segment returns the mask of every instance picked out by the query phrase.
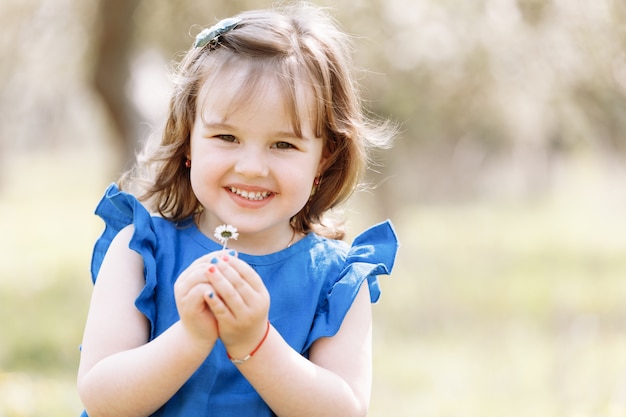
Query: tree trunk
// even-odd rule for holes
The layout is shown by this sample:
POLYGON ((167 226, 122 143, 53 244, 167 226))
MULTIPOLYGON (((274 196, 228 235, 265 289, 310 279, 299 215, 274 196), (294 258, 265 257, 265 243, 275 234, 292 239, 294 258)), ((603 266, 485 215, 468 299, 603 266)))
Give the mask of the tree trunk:
POLYGON ((133 15, 139 0, 99 0, 98 11, 98 18, 100 25, 100 35, 97 41, 93 83, 95 89, 101 97, 112 124, 114 146, 121 154, 122 168, 128 168, 133 161, 138 140, 138 116, 132 102, 127 98, 126 89, 130 75, 129 55, 133 39, 133 15))

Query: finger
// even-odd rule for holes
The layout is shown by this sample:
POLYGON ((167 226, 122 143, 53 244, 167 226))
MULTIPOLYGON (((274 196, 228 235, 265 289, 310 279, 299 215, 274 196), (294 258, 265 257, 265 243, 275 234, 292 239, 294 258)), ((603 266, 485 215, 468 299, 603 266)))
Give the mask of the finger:
POLYGON ((177 307, 182 318, 183 317, 190 317, 207 312, 208 308, 204 300, 204 296, 206 293, 213 292, 212 287, 206 283, 199 284, 194 287, 186 294, 181 297, 177 300, 177 307))
POLYGON ((231 267, 237 272, 237 277, 241 279, 247 283, 255 292, 261 293, 265 291, 266 287, 261 278, 255 270, 246 262, 238 258, 233 256, 228 256, 231 254, 228 254, 222 258, 228 263, 228 265, 231 267))
POLYGON ((215 288, 211 286, 210 290, 204 292, 204 296, 203 298, 205 303, 208 307, 217 320, 222 322, 226 320, 232 320, 234 316, 228 305, 224 301, 221 297, 215 290, 215 288))
POLYGON ((214 297, 218 297, 215 292, 215 290, 212 285, 208 284, 202 289, 204 289, 203 294, 203 299, 206 304, 210 307, 211 302, 214 297))
POLYGON ((175 285, 175 293, 182 295, 189 293, 190 290, 200 283, 208 283, 208 277, 206 271, 207 267, 206 262, 197 262, 189 266, 177 279, 175 285))
POLYGON ((222 299, 229 304, 233 302, 242 302, 243 293, 250 289, 246 282, 240 277, 237 271, 228 265, 228 262, 215 259, 212 263, 208 270, 210 275, 209 280, 219 294, 222 299))
POLYGON ((181 293, 186 293, 197 284, 203 282, 208 282, 208 277, 207 270, 211 264, 211 260, 215 259, 218 256, 222 256, 226 253, 220 250, 220 251, 213 252, 202 256, 193 261, 178 278, 175 285, 178 286, 181 293))

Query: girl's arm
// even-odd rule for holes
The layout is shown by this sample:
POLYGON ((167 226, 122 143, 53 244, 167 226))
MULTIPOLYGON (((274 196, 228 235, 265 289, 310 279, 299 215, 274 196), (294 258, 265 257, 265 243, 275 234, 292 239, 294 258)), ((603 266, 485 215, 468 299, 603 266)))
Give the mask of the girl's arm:
POLYGON ((278 416, 309 416, 339 417, 366 416, 369 407, 372 376, 372 365, 371 336, 372 332, 371 309, 368 286, 366 282, 361 288, 338 333, 333 337, 320 339, 313 344, 310 351, 310 362, 291 348, 273 328, 266 341, 250 360, 239 366, 240 370, 278 416))
POLYGON ((201 266, 194 268, 190 267, 187 281, 192 283, 183 288, 177 288, 178 293, 189 291, 180 297, 195 298, 197 308, 204 306, 204 321, 194 327, 179 321, 149 344, 149 324, 145 316, 136 309, 134 302, 145 284, 142 257, 128 247, 134 229, 131 225, 121 231, 112 242, 104 259, 94 288, 83 339, 78 378, 78 392, 90 417, 107 416, 146 416, 158 409, 176 392, 199 366, 211 351, 217 336, 216 330, 211 328, 212 315, 203 300, 203 286, 193 282, 202 280, 201 266))
MULTIPOLYGON (((267 337, 254 354, 245 363, 239 364, 238 368, 277 415, 281 417, 312 416, 339 417, 366 416, 369 403, 372 374, 371 355, 371 308, 368 285, 364 282, 337 335, 316 341, 311 348, 309 361, 290 347, 275 329, 271 328, 267 337)), ((220 325, 220 336, 230 354, 236 358, 242 358, 255 349, 265 332, 269 297, 260 277, 245 263, 235 258, 224 258, 225 262, 218 262, 209 280, 219 296, 207 300, 220 325)))

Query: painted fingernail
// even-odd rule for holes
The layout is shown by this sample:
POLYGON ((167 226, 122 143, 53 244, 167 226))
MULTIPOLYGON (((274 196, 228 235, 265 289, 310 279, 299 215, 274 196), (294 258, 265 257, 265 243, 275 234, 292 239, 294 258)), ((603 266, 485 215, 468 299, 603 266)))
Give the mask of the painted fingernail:
POLYGON ((216 258, 213 258, 209 261, 213 264, 216 264, 220 261, 216 258))
POLYGON ((229 258, 228 255, 224 255, 222 259, 224 260, 222 261, 228 262, 229 258))
POLYGON ((234 257, 235 255, 236 257, 237 252, 235 250, 231 249, 228 253, 230 255, 234 257))
POLYGON ((215 266, 214 267, 213 265, 209 267, 208 270, 210 273, 214 273, 216 269, 215 266))
POLYGON ((214 298, 214 293, 212 292, 210 292, 208 296, 210 297, 208 298, 212 298, 210 299, 214 298))

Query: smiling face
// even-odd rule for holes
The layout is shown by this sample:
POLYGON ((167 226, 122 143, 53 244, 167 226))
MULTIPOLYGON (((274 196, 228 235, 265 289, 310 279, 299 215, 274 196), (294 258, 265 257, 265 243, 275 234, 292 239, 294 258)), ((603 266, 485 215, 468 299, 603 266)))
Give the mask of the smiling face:
POLYGON ((289 220, 302 209, 309 199, 314 179, 322 171, 324 142, 314 134, 310 108, 312 97, 305 91, 299 90, 297 101, 300 129, 295 128, 291 101, 286 99, 283 87, 274 75, 260 74, 243 100, 239 92, 249 80, 250 72, 244 69, 233 69, 219 81, 207 83, 200 91, 197 101, 197 111, 191 136, 189 158, 192 162, 190 176, 192 188, 204 211, 198 227, 210 237, 215 227, 225 223, 236 227, 241 235, 237 243, 249 252, 253 246, 256 253, 268 253, 284 248, 292 235, 289 220))

